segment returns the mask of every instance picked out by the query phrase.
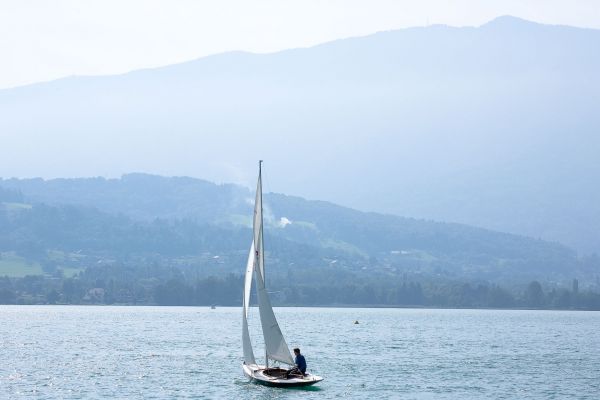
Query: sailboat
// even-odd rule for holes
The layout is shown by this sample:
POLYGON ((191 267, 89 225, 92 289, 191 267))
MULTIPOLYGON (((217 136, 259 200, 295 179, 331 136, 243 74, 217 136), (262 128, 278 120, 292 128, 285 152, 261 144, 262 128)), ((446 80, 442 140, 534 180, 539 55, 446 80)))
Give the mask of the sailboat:
POLYGON ((288 387, 312 385, 323 380, 322 377, 310 374, 288 374, 288 370, 279 366, 270 366, 269 361, 293 367, 295 365, 288 346, 282 333, 274 313, 269 296, 265 286, 265 274, 263 228, 262 185, 262 159, 259 163, 259 171, 256 194, 253 223, 253 238, 250 248, 245 274, 243 300, 242 333, 243 352, 244 360, 242 365, 243 373, 254 382, 271 386, 288 387), (250 337, 248 322, 249 304, 253 277, 255 282, 258 301, 258 305, 265 347, 265 365, 259 365, 255 358, 250 337))

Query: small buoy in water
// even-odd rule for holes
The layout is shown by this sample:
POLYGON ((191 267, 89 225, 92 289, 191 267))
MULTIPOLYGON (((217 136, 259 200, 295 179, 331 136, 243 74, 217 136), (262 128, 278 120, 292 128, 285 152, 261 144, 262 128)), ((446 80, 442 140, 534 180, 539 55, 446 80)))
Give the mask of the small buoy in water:
POLYGON ((355 319, 354 324, 359 324, 359 322, 360 321, 356 320, 355 319))

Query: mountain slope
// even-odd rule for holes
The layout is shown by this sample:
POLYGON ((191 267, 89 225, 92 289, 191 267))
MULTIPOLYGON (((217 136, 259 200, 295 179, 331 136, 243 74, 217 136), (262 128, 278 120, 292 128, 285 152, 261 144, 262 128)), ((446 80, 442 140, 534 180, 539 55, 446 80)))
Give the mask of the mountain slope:
MULTIPOLYGON (((209 182, 190 178, 170 178, 140 174, 129 174, 120 179, 112 179, 0 180, 0 192, 8 221, 3 224, 0 251, 14 251, 39 244, 36 255, 52 249, 70 253, 80 250, 95 257, 128 257, 136 254, 142 258, 199 256, 207 253, 229 256, 228 271, 238 271, 246 254, 252 214, 252 191, 233 185, 216 185, 209 182), (25 201, 34 207, 15 206, 25 201)), ((467 226, 362 212, 320 201, 309 201, 296 197, 270 193, 265 195, 265 213, 266 231, 271 263, 277 266, 273 272, 282 275, 289 269, 312 268, 320 276, 330 270, 396 276, 407 274, 437 279, 486 280, 496 282, 522 283, 534 279, 554 282, 568 280, 576 276, 584 282, 593 282, 598 272, 598 266, 583 264, 574 251, 559 244, 467 226)))
POLYGON ((478 28, 426 27, 379 33, 368 37, 341 40, 319 46, 264 55, 228 53, 178 65, 108 77, 77 77, 0 92, 1 176, 117 176, 126 171, 138 170, 169 175, 203 176, 213 181, 232 181, 251 185, 256 158, 266 159, 271 167, 266 189, 327 200, 361 209, 446 221, 453 221, 557 241, 587 253, 600 251, 600 185, 600 165, 597 161, 600 120, 600 53, 595 50, 600 42, 600 31, 537 24, 505 16, 478 28))

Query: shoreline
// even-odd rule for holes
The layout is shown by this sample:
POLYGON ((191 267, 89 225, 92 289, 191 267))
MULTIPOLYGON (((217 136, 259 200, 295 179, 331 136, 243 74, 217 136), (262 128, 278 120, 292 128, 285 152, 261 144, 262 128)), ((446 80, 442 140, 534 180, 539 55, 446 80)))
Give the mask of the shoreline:
MULTIPOLYGON (((380 305, 275 305, 274 308, 296 308, 317 309, 321 308, 328 309, 400 309, 423 310, 474 310, 497 311, 570 311, 599 312, 600 309, 566 308, 531 308, 523 307, 503 308, 481 307, 454 307, 432 306, 402 306, 380 305)), ((144 308, 158 307, 163 308, 184 308, 211 309, 211 305, 169 305, 147 304, 129 304, 125 303, 117 304, 82 304, 66 303, 64 304, 0 304, 0 307, 84 307, 116 307, 131 308, 135 307, 144 308)), ((241 305, 237 306, 223 306, 215 305, 215 309, 227 308, 228 309, 237 309, 242 307, 241 305)), ((249 308, 258 308, 254 305, 249 308)))

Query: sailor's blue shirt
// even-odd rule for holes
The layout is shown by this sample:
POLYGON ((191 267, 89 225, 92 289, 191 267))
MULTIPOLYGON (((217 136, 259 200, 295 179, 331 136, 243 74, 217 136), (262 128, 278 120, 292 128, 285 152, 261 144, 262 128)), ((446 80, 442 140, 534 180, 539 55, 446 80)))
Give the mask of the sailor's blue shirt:
POLYGON ((300 354, 295 357, 295 363, 300 371, 303 373, 305 373, 307 368, 305 357, 302 355, 300 354))

